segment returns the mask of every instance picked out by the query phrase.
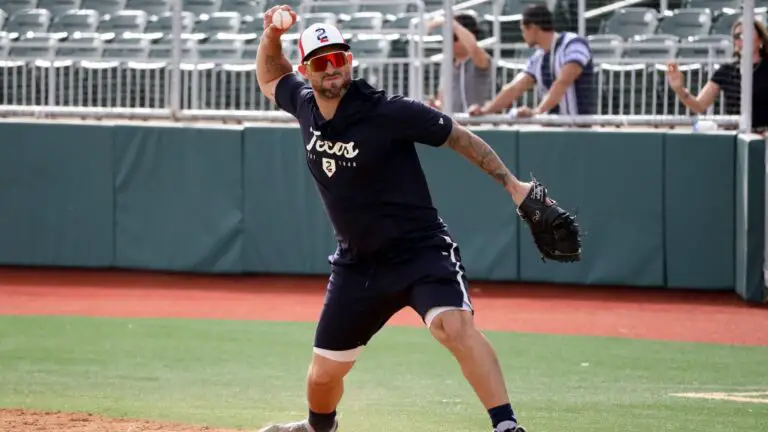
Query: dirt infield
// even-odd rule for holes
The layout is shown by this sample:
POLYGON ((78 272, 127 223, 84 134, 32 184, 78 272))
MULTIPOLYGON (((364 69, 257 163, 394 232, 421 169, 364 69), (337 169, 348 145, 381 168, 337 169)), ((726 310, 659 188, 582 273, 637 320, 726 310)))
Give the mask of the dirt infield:
MULTIPOLYGON (((222 277, 69 270, 0 269, 0 315, 63 315, 125 317, 169 317, 301 321, 314 321, 318 317, 323 298, 326 279, 314 277, 222 277)), ((734 293, 679 291, 648 289, 597 288, 473 283, 471 292, 476 310, 476 322, 481 329, 541 333, 608 336, 663 340, 768 346, 768 332, 759 330, 768 328, 768 307, 747 306, 734 293)), ((28 432, 33 431, 122 432, 156 431, 171 432, 232 432, 221 429, 168 424, 141 420, 113 419, 82 413, 49 413, 13 409, 0 411, 0 431, 28 432)), ((391 325, 422 326, 419 316, 409 310, 404 310, 392 319, 391 325)))

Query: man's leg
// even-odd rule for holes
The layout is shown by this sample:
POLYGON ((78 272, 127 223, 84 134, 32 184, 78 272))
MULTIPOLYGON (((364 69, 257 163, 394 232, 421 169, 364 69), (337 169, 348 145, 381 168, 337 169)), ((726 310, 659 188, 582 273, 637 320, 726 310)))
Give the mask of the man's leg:
POLYGON ((386 295, 378 293, 368 282, 369 272, 365 269, 346 268, 340 269, 335 268, 329 282, 325 302, 316 331, 312 359, 307 375, 307 386, 308 418, 298 422, 274 425, 264 428, 259 432, 335 432, 339 426, 336 418, 337 410, 344 391, 344 378, 351 371, 361 350, 396 312, 406 306, 408 301, 404 292, 386 295))
POLYGON ((411 295, 411 305, 421 316, 435 339, 448 349, 457 360, 465 377, 488 412, 494 430, 500 432, 525 432, 525 429, 519 426, 510 403, 504 378, 496 353, 488 340, 474 325, 472 304, 468 291, 468 284, 458 247, 449 237, 445 237, 445 247, 426 250, 416 262, 425 274, 421 282, 414 286, 411 295))

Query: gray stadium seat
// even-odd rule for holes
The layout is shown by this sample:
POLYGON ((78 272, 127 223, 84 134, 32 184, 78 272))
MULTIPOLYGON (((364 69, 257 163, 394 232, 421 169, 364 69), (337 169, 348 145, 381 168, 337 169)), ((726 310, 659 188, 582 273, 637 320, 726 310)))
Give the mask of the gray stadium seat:
POLYGON ((22 10, 11 16, 7 21, 4 30, 0 32, 0 38, 6 37, 10 40, 16 40, 23 34, 28 32, 37 33, 46 33, 51 21, 51 15, 50 11, 43 9, 31 9, 27 10, 22 10))
POLYGON ((96 10, 103 19, 106 15, 114 14, 125 9, 126 0, 82 0, 81 8, 84 9, 96 10))
POLYGON ((24 41, 20 41, 10 46, 9 54, 9 58, 16 60, 21 60, 32 61, 47 58, 54 58, 58 41, 54 39, 44 39, 45 43, 40 43, 41 41, 36 40, 32 43, 25 43, 24 41))
POLYGON ((172 3, 168 0, 127 0, 125 8, 127 10, 138 10, 146 12, 149 17, 158 16, 171 10, 172 3))
POLYGON ((148 22, 148 17, 147 12, 135 10, 126 10, 111 14, 107 19, 102 20, 97 30, 102 36, 103 40, 110 40, 120 36, 126 33, 134 35, 139 34, 144 32, 148 22))
POLYGON ((606 35, 589 35, 587 39, 591 49, 595 63, 614 61, 622 57, 624 40, 621 36, 604 34, 606 35))
POLYGON ((313 0, 311 3, 311 13, 320 13, 324 12, 328 13, 332 13, 338 16, 347 17, 352 15, 360 10, 360 3, 356 0, 350 0, 342 4, 339 0, 329 0, 326 2, 323 0, 313 0), (325 3, 331 3, 329 4, 323 4, 325 3))
POLYGON ((98 12, 91 10, 70 10, 58 16, 52 23, 47 33, 54 34, 59 33, 61 38, 70 37, 74 35, 95 33, 99 24, 99 17, 98 12))
MULTIPOLYGON (((150 51, 148 56, 148 60, 157 61, 171 61, 173 53, 173 46, 169 43, 159 43, 151 46, 150 51)), ((188 39, 183 41, 181 48, 181 59, 184 61, 194 61, 197 57, 197 41, 188 39)))
POLYGON ((258 16, 250 20, 243 20, 240 27, 239 32, 240 35, 246 35, 250 38, 259 36, 264 30, 263 25, 263 17, 258 16))
POLYGON ((92 35, 91 36, 79 37, 73 37, 59 43, 56 50, 56 58, 68 58, 89 59, 93 60, 100 59, 105 44, 99 37, 92 35))
POLYGON ((682 39, 694 36, 706 35, 710 33, 713 19, 712 12, 708 9, 696 9, 691 8, 687 9, 680 9, 666 13, 660 23, 657 29, 657 34, 664 34, 673 35, 682 39))
POLYGON ((410 27, 409 26, 411 22, 418 19, 418 15, 414 13, 408 13, 400 16, 393 21, 386 22, 384 25, 384 28, 392 30, 398 30, 404 32, 408 32, 410 27))
POLYGON ((362 3, 359 9, 360 12, 379 12, 388 17, 389 21, 405 13, 413 13, 418 11, 415 0, 413 3, 377 4, 370 4, 362 3))
POLYGON ((676 57, 678 38, 672 35, 642 35, 634 38, 627 42, 624 49, 624 57, 630 59, 635 59, 639 61, 665 62, 676 57))
POLYGON ((183 10, 190 12, 197 16, 204 15, 209 15, 219 11, 221 7, 222 0, 182 0, 183 10))
POLYGON ((743 2, 743 0, 684 0, 684 8, 707 8, 716 13, 720 12, 723 9, 741 10, 743 2))
MULTIPOLYGON (((167 12, 148 22, 144 31, 146 36, 147 37, 155 41, 172 37, 173 28, 172 25, 172 12, 167 12)), ((195 23, 195 17, 192 12, 184 11, 181 15, 182 19, 181 31, 182 35, 189 35, 193 30, 195 23)))
POLYGON ((238 12, 244 17, 254 17, 263 12, 263 2, 260 0, 222 0, 220 11, 225 12, 238 12))
POLYGON ((240 59, 241 57, 244 45, 242 41, 238 40, 234 40, 217 38, 213 38, 204 44, 200 44, 197 49, 199 59, 205 61, 224 62, 230 60, 240 59))
POLYGON ((704 35, 688 38, 688 44, 683 44, 678 51, 678 58, 685 61, 707 61, 712 55, 715 59, 730 58, 732 54, 732 41, 729 35, 704 35), (709 46, 697 46, 705 44, 709 46))
POLYGON ((639 8, 626 8, 618 10, 606 20, 600 33, 603 34, 613 34, 618 35, 626 40, 639 35, 647 35, 655 33, 659 23, 659 19, 658 12, 652 8, 639 8))
POLYGON ((81 7, 82 0, 38 0, 38 8, 45 9, 49 10, 54 18, 68 11, 80 9, 81 7))
POLYGON ((0 0, 0 9, 4 11, 9 17, 22 10, 33 9, 37 7, 38 0, 0 0))
POLYGON ((389 55, 390 41, 384 37, 372 35, 364 38, 355 37, 348 42, 355 59, 362 61, 372 59, 386 59, 389 55))
POLYGON ((233 34, 237 34, 241 26, 241 15, 237 12, 216 12, 206 18, 201 20, 196 23, 190 37, 199 40, 205 39, 218 33, 233 34))
POLYGON ((341 27, 346 30, 350 30, 357 31, 362 30, 372 32, 380 32, 384 26, 385 18, 381 12, 359 12, 352 15, 349 19, 342 22, 341 27))
POLYGON ((137 60, 146 59, 149 53, 151 44, 149 40, 140 38, 118 38, 108 44, 105 44, 102 54, 103 59, 108 60, 137 60))
MULTIPOLYGON (((336 15, 332 13, 311 13, 305 14, 299 17, 299 22, 303 23, 303 28, 309 27, 313 24, 318 23, 323 23, 335 25, 339 24, 336 15)), ((298 22, 292 29, 292 31, 297 31, 300 27, 298 22)), ((263 16, 261 19, 263 24, 263 16)))

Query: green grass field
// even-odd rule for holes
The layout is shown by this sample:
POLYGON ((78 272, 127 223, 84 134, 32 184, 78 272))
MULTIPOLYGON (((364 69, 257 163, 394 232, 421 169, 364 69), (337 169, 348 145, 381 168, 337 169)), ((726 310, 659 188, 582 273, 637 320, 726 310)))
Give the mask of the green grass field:
MULTIPOLYGON (((304 383, 314 328, 313 324, 171 319, 115 319, 1 316, 0 321, 0 406, 75 411, 255 430, 268 421, 300 418, 305 415, 304 383)), ((759 432, 768 430, 768 404, 690 399, 668 396, 676 392, 768 390, 768 347, 739 347, 617 339, 486 332, 499 353, 516 410, 530 432, 709 431, 759 432)), ((340 409, 342 430, 356 432, 378 431, 397 432, 434 431, 473 432, 491 430, 487 416, 462 376, 456 362, 423 328, 385 328, 367 349, 347 381, 347 390, 340 409)))

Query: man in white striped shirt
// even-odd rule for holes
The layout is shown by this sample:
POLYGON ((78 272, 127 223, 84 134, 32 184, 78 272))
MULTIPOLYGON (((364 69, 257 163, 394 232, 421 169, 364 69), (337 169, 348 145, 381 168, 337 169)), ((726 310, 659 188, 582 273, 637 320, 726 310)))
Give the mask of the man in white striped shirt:
POLYGON ((542 100, 536 108, 521 107, 516 110, 516 117, 527 117, 543 114, 574 115, 596 114, 596 95, 592 54, 587 40, 577 34, 569 32, 555 32, 552 13, 543 5, 533 5, 525 9, 521 22, 521 27, 524 39, 530 47, 539 47, 528 60, 525 70, 520 72, 511 83, 504 86, 496 97, 481 107, 476 105, 470 108, 469 115, 483 115, 495 113, 508 109, 521 95, 535 85, 542 100))

